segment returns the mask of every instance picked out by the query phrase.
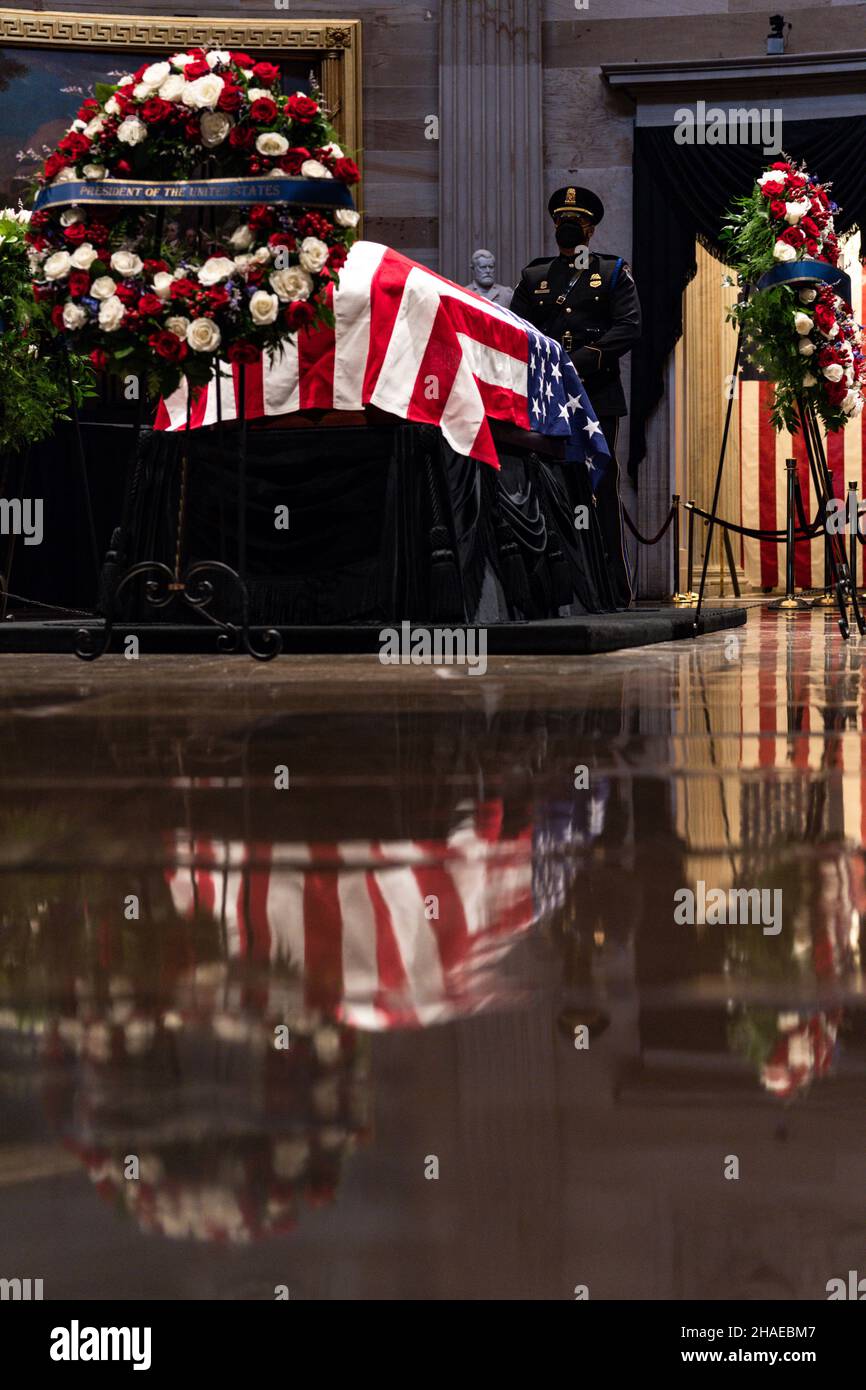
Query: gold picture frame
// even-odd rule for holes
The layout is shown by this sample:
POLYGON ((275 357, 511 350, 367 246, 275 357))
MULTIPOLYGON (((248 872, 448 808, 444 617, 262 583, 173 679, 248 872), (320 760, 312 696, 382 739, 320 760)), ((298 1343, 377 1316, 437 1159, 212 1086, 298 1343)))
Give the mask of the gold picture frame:
POLYGON ((230 48, 270 54, 273 59, 308 58, 320 68, 322 92, 343 145, 362 165, 362 60, 361 20, 231 20, 41 11, 0 7, 0 50, 18 48, 91 51, 128 49, 133 53, 170 53, 193 45, 209 48, 230 48))

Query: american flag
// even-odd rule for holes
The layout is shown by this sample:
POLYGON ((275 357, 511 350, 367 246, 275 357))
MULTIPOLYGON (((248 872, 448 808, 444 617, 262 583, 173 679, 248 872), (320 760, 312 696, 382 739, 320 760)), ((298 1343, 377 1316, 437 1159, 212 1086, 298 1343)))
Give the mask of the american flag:
MULTIPOLYGON (((362 241, 354 244, 341 275, 337 292, 329 291, 336 326, 300 332, 276 355, 246 368, 245 409, 249 420, 307 410, 360 411, 370 405, 405 420, 436 425, 456 452, 496 467, 500 466, 489 422, 494 420, 565 440, 567 461, 588 467, 594 487, 603 475, 610 452, 577 372, 563 347, 508 310, 454 284, 384 245, 362 241)), ((198 428, 237 418, 240 369, 223 361, 216 379, 193 393, 189 427, 198 428)), ((187 390, 185 382, 171 397, 160 402, 155 428, 175 432, 187 428, 187 390)))
MULTIPOLYGON (((786 520, 786 458, 795 457, 804 509, 812 521, 818 506, 802 434, 777 433, 769 422, 774 392, 772 381, 762 379, 748 367, 740 379, 738 391, 743 525, 755 529, 784 531, 786 520)), ((856 481, 861 499, 866 491, 866 412, 839 431, 825 435, 825 448, 837 498, 846 500, 848 481, 856 481)), ((748 538, 743 541, 743 559, 748 580, 765 589, 785 588, 785 545, 748 538)), ((824 541, 821 533, 815 540, 795 542, 795 583, 798 588, 819 588, 824 586, 824 541)), ((846 242, 842 265, 851 278, 854 315, 861 324, 866 320, 866 288, 860 256, 860 238, 857 233, 846 242)))

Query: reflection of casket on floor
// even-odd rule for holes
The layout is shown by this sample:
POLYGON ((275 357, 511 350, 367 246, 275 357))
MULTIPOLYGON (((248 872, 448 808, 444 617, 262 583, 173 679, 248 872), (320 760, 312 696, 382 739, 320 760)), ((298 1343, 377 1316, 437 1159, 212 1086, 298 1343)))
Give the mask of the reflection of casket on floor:
POLYGON ((291 624, 413 619, 491 622, 612 610, 615 606, 592 490, 608 463, 606 446, 579 379, 562 347, 540 336, 520 319, 380 246, 361 242, 352 249, 333 302, 335 326, 297 335, 281 357, 245 370, 223 364, 222 378, 189 402, 183 390, 160 406, 156 431, 145 441, 136 483, 128 559, 174 559, 179 516, 185 560, 216 558, 236 563, 238 402, 242 379, 248 428, 247 554, 252 620, 291 624))

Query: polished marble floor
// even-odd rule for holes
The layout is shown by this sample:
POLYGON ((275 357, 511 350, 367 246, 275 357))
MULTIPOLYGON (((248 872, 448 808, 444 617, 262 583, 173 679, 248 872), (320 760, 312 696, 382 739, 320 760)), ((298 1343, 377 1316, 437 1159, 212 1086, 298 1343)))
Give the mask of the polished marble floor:
POLYGON ((700 639, 590 658, 492 658, 483 678, 455 668, 382 668, 372 657, 292 658, 264 667, 236 658, 110 657, 94 667, 57 657, 0 657, 0 1277, 43 1278, 45 1298, 407 1298, 657 1298, 824 1298, 827 1281, 862 1266, 866 1141, 866 1025, 860 939, 865 910, 864 647, 816 611, 789 621, 754 604, 747 626, 700 639), (738 904, 739 922, 676 920, 684 890, 738 904), (778 921, 748 915, 752 889, 781 906, 778 921))

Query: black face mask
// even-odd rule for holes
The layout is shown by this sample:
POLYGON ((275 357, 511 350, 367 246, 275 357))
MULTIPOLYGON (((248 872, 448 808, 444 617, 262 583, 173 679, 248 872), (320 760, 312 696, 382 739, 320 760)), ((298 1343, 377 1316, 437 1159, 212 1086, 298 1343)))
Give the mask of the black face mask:
POLYGON ((586 235, 579 221, 573 218, 567 218, 560 222, 555 229, 555 235, 558 245, 564 250, 572 250, 581 245, 586 244, 586 235))

